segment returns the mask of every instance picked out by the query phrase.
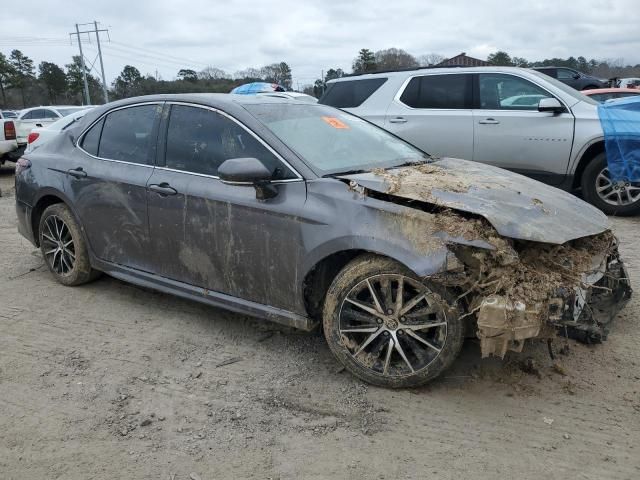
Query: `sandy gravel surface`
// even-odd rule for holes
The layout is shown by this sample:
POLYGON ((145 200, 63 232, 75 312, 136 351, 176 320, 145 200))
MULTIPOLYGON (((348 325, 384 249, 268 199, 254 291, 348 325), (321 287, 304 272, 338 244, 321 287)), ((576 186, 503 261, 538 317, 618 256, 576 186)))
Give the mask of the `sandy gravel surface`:
MULTIPOLYGON (((106 277, 78 289, 62 287, 47 273, 39 252, 16 232, 12 167, 0 169, 0 378, 0 478, 5 479, 257 479, 465 479, 640 479, 640 295, 636 296, 620 316, 607 343, 589 347, 571 342, 557 342, 569 352, 558 357, 563 369, 555 371, 543 344, 528 344, 522 355, 509 355, 505 361, 480 359, 478 343, 469 340, 451 372, 427 387, 412 391, 389 391, 365 385, 338 368, 320 334, 305 334, 142 289, 106 277), (534 372, 523 372, 520 362, 531 356, 534 372)), ((640 218, 611 219, 636 289, 640 291, 640 218)))

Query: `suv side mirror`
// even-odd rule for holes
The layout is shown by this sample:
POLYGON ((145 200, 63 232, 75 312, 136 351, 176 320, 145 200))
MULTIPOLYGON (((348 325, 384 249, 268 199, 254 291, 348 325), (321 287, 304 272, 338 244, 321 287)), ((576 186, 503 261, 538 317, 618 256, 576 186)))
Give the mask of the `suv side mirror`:
POLYGON ((575 78, 576 80, 581 78, 581 75, 579 73, 575 73, 573 76, 574 80, 575 78))
POLYGON ((218 176, 223 183, 234 185, 241 185, 254 186, 256 190, 256 198, 263 200, 275 197, 278 192, 276 187, 270 183, 273 177, 272 173, 269 170, 261 161, 256 158, 249 157, 247 158, 234 158, 225 160, 218 169, 218 176))
POLYGON ((555 98, 544 98, 539 101, 538 108, 538 112, 542 112, 563 113, 564 109, 563 105, 555 98))

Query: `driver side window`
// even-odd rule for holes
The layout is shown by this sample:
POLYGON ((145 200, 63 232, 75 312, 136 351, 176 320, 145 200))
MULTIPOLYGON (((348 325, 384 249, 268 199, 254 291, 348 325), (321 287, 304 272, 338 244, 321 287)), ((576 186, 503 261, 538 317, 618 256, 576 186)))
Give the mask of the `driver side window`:
POLYGON ((187 172, 217 176, 220 165, 227 159, 248 157, 257 158, 272 172, 274 179, 283 179, 294 178, 293 173, 272 153, 250 133, 235 122, 221 114, 204 108, 180 105, 172 105, 170 114, 166 142, 166 167, 187 172))
POLYGON ((481 109, 498 110, 537 110, 539 102, 544 98, 554 98, 549 93, 531 82, 522 78, 510 75, 502 74, 479 74, 479 97, 481 109))

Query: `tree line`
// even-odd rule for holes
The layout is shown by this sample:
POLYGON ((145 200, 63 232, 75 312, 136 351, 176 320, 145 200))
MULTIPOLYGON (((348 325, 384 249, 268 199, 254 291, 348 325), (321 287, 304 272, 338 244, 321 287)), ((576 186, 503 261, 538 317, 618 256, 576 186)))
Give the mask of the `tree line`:
MULTIPOLYGON (((43 61, 36 67, 34 61, 19 50, 15 49, 7 56, 0 51, 0 107, 5 108, 23 108, 36 105, 57 104, 65 104, 80 105, 85 103, 82 64, 80 56, 73 56, 71 62, 61 67, 53 62, 43 61)), ((108 88, 109 100, 114 100, 141 95, 165 93, 191 93, 214 92, 226 93, 237 86, 247 82, 260 81, 279 84, 290 90, 292 86, 292 71, 286 62, 280 62, 257 68, 250 68, 236 72, 232 75, 214 67, 208 67, 200 71, 185 68, 178 71, 175 79, 164 80, 148 74, 144 75, 134 66, 127 64, 108 88)), ((91 103, 96 104, 104 103, 104 95, 101 83, 85 65, 85 70, 91 103)))
MULTIPOLYGON (((70 63, 62 67, 52 62, 43 61, 36 67, 34 61, 19 50, 14 49, 7 56, 0 51, 0 105, 4 108, 22 108, 35 105, 56 104, 72 104, 79 105, 84 103, 84 89, 81 57, 73 56, 70 63)), ((178 71, 175 79, 165 80, 149 74, 144 75, 134 66, 128 64, 109 86, 109 99, 114 100, 140 95, 164 93, 181 93, 228 92, 235 87, 247 82, 260 81, 280 84, 288 90, 292 89, 292 70, 285 61, 256 68, 249 68, 230 74, 219 68, 208 67, 200 71, 185 68, 178 71)), ((363 47, 352 61, 351 72, 346 72, 340 68, 329 68, 323 78, 303 87, 303 92, 318 97, 323 93, 329 80, 349 74, 370 73, 387 70, 435 66, 447 59, 444 55, 432 53, 415 56, 402 49, 392 48, 374 51, 363 47)), ((625 65, 622 59, 588 60, 584 57, 552 58, 536 61, 510 55, 503 50, 489 54, 486 60, 493 65, 526 67, 563 66, 571 68, 603 78, 640 76, 640 65, 625 65)), ((102 86, 97 78, 85 67, 91 102, 96 105, 104 102, 102 86)))

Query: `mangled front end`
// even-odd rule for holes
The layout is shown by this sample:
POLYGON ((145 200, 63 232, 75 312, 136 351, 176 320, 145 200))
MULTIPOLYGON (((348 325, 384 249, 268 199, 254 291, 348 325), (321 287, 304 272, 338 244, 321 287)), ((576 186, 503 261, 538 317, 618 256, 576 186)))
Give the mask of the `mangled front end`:
MULTIPOLYGON (((553 338, 559 328, 560 333, 585 342, 598 342, 606 338, 610 323, 629 298, 631 291, 624 266, 619 257, 616 239, 609 230, 600 234, 556 245, 525 241, 514 241, 495 236, 486 239, 495 249, 482 249, 460 245, 449 245, 461 263, 457 271, 442 273, 440 281, 460 292, 458 301, 464 314, 475 319, 483 357, 491 355, 503 357, 508 350, 521 351, 525 340, 531 338, 553 338)), ((494 230, 487 224, 481 226, 483 233, 494 230)), ((460 221, 483 223, 479 220, 460 219, 460 221)))
POLYGON ((461 316, 471 321, 481 342, 482 355, 504 357, 507 350, 522 351, 525 339, 554 337, 559 329, 561 334, 586 342, 598 342, 606 338, 611 321, 630 298, 631 292, 627 274, 618 253, 618 242, 608 227, 608 220, 600 211, 569 194, 516 174, 490 166, 454 159, 443 159, 432 163, 345 177, 365 195, 408 207, 403 222, 397 219, 395 229, 402 232, 416 249, 426 254, 437 247, 428 243, 435 238, 443 243, 439 245, 455 255, 455 262, 430 278, 451 292, 461 316), (419 215, 426 216, 424 221, 418 222, 419 215))

